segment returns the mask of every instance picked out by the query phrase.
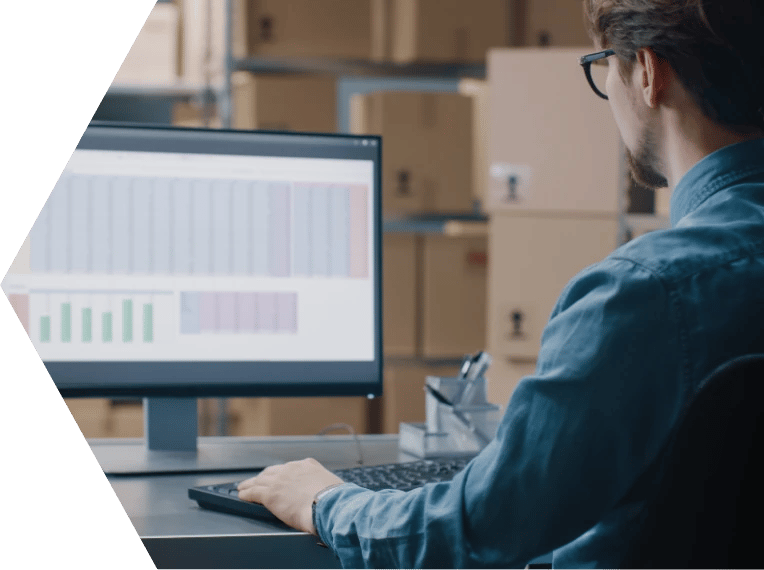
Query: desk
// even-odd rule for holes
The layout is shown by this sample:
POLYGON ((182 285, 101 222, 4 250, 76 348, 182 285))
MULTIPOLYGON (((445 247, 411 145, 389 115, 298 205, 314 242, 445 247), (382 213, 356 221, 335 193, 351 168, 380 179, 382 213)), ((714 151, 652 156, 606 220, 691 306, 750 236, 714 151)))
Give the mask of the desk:
MULTIPOLYGON (((253 475, 253 471, 160 475, 109 475, 108 479, 157 568, 340 568, 339 561, 327 548, 318 545, 316 537, 292 529, 282 524, 274 524, 202 509, 186 495, 189 487, 244 479, 253 475)), ((314 457, 331 470, 353 466, 357 458, 357 447, 351 436, 328 436, 323 437, 199 438, 199 446, 218 445, 235 446, 242 455, 254 454, 277 455, 284 461, 314 457)), ((398 452, 396 435, 366 435, 360 437, 364 463, 368 465, 410 460, 415 458, 398 452)), ((143 445, 141 441, 119 442, 90 441, 96 457, 110 448, 143 445)))

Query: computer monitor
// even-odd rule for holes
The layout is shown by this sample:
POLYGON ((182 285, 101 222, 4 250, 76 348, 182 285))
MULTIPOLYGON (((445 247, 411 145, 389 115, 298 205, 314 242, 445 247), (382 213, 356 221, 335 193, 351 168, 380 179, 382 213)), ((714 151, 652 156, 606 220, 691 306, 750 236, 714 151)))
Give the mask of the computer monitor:
POLYGON ((382 390, 381 281, 381 139, 371 136, 196 129, 95 123, 89 125, 1 285, 63 397, 145 397, 146 437, 150 449, 196 449, 196 397, 380 395, 382 390))

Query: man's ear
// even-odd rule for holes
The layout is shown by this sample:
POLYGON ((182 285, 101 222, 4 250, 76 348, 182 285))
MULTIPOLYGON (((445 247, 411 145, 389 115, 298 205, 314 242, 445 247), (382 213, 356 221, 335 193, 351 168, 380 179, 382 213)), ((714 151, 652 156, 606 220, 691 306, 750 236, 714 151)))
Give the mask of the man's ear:
POLYGON ((637 57, 640 85, 645 103, 650 108, 655 109, 664 100, 670 80, 670 67, 666 59, 660 58, 650 47, 645 48, 640 48, 637 52, 637 57))

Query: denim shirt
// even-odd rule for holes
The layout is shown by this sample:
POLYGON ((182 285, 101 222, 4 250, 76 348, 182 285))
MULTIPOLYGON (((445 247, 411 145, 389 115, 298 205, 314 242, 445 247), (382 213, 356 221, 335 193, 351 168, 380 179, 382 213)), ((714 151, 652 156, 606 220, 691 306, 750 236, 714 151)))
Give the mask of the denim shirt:
POLYGON ((636 525, 647 487, 638 480, 654 461, 681 412, 704 377, 716 367, 738 355, 764 350, 764 138, 724 147, 701 160, 681 180, 671 196, 671 229, 651 232, 620 247, 602 261, 583 270, 563 289, 544 331, 535 374, 524 378, 514 391, 494 440, 451 482, 432 484, 410 492, 390 491, 372 492, 348 483, 324 498, 317 507, 316 522, 320 538, 335 552, 344 567, 522 567, 531 559, 554 550, 554 567, 618 567, 627 540, 636 525))

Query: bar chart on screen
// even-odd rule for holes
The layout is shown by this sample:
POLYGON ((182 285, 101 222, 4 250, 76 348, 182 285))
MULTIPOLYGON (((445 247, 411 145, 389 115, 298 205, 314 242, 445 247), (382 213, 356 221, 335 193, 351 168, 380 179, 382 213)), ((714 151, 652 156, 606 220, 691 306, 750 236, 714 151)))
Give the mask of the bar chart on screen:
POLYGON ((31 289, 26 297, 29 308, 29 322, 27 331, 35 344, 50 345, 87 345, 95 347, 128 350, 139 344, 146 345, 171 342, 173 338, 174 311, 172 291, 31 289))
POLYGON ((374 268, 371 262, 372 211, 370 171, 356 162, 339 160, 320 168, 321 161, 202 155, 190 161, 186 155, 163 154, 160 159, 148 152, 76 151, 32 227, 2 287, 42 360, 202 360, 293 359, 298 351, 306 360, 343 359, 346 354, 358 354, 358 345, 373 347, 371 312, 348 312, 344 307, 368 305, 372 298, 374 268))

